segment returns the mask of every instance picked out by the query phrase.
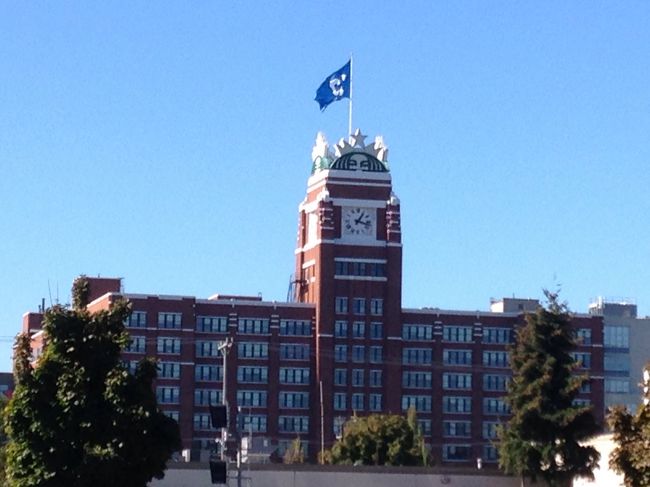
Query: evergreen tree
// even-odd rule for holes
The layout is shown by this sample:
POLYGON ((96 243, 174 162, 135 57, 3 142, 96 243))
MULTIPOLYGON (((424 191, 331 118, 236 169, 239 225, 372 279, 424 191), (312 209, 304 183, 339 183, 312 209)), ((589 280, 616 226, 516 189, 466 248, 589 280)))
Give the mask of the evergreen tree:
POLYGON ((610 468, 623 475, 625 485, 629 487, 650 487, 650 382, 647 377, 650 372, 650 364, 645 366, 643 403, 639 405, 635 414, 631 414, 625 407, 619 406, 613 408, 608 416, 608 422, 613 434, 613 439, 616 445, 610 456, 610 468))
POLYGON ((599 428, 589 406, 579 406, 572 404, 582 385, 588 381, 588 376, 575 373, 578 366, 570 353, 576 348, 575 335, 570 325, 570 318, 566 305, 558 302, 558 294, 545 291, 548 302, 547 308, 541 307, 533 314, 526 315, 526 324, 517 331, 514 345, 510 349, 513 377, 509 384, 505 400, 511 408, 512 416, 505 426, 499 429, 498 447, 501 467, 508 473, 521 476, 523 485, 525 477, 535 481, 539 476, 551 486, 570 485, 574 477, 584 477, 593 479, 593 469, 597 467, 600 455, 595 448, 579 444, 599 432, 599 428))
POLYGON ((110 309, 92 313, 87 310, 87 281, 82 277, 74 283, 72 309, 57 305, 46 311, 43 324, 44 349, 42 354, 33 365, 31 359, 30 338, 23 334, 16 341, 14 365, 16 388, 4 414, 9 442, 7 449, 7 476, 10 485, 18 487, 37 486, 102 486, 143 487, 153 478, 163 478, 167 460, 180 448, 180 436, 177 423, 163 414, 157 405, 152 385, 157 373, 156 363, 152 360, 142 360, 132 376, 121 362, 120 353, 130 340, 123 323, 130 313, 130 305, 124 301, 115 302, 110 309))
POLYGON ((364 417, 353 417, 344 425, 343 436, 333 446, 331 452, 331 461, 335 464, 388 465, 399 465, 412 466, 425 465, 428 457, 421 433, 415 419, 415 409, 411 415, 411 420, 399 415, 383 415, 377 414, 364 417))

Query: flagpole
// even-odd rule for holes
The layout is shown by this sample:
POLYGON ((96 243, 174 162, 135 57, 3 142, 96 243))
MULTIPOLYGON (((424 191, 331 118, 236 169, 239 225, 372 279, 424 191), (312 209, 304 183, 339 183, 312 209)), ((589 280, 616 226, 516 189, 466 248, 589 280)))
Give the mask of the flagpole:
POLYGON ((349 110, 348 129, 348 133, 350 137, 352 134, 352 88, 353 78, 352 73, 353 67, 353 63, 352 52, 350 55, 350 82, 349 105, 349 110))

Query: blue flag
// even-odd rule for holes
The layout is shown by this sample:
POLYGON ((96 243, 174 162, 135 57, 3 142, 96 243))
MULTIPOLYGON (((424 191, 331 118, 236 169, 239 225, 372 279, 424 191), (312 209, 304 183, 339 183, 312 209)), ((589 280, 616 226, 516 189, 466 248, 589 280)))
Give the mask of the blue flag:
POLYGON ((343 67, 333 73, 324 80, 317 90, 315 99, 319 104, 322 112, 328 105, 334 101, 337 101, 343 98, 350 98, 351 76, 351 61, 348 61, 343 67))

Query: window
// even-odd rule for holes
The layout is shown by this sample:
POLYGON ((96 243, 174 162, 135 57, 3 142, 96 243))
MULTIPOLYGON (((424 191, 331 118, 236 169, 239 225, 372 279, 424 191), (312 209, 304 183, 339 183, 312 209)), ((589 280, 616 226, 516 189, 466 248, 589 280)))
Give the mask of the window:
POLYGON ((194 394, 194 406, 204 406, 221 404, 222 402, 221 398, 222 394, 222 390, 204 389, 195 389, 194 394))
POLYGON ((267 430, 267 416, 263 414, 254 415, 246 414, 241 414, 238 418, 238 424, 241 424, 241 428, 238 429, 241 431, 246 432, 265 433, 267 430))
POLYGON ((496 374, 483 374, 483 391, 494 391, 505 392, 510 376, 506 375, 496 374))
POLYGON ((406 324, 402 325, 402 338, 405 340, 432 340, 433 336, 433 329, 432 325, 406 324))
POLYGON ((238 323, 238 334, 269 334, 269 319, 249 318, 239 318, 238 323))
POLYGON ((504 351, 483 351, 483 365, 491 367, 509 367, 509 353, 504 351))
POLYGON ((147 313, 144 311, 133 311, 130 316, 126 319, 125 326, 129 328, 146 328, 146 323, 147 313))
POLYGON ((175 312, 159 312, 158 315, 158 327, 166 329, 180 329, 182 322, 182 314, 175 312))
POLYGON ((206 365, 197 364, 195 367, 195 381, 222 381, 222 366, 218 365, 206 365))
POLYGON ((157 337, 157 353, 176 354, 180 354, 181 348, 181 338, 163 337, 157 337))
POLYGON ((362 369, 353 369, 352 372, 352 386, 357 387, 363 387, 364 383, 364 370, 362 369))
POLYGON ((467 445, 445 444, 443 447, 443 461, 468 461, 471 456, 471 446, 467 445))
POLYGON ((309 430, 309 416, 279 416, 278 421, 278 431, 285 433, 307 433, 309 430))
POLYGON ((364 394, 360 393, 353 393, 351 399, 351 408, 355 411, 363 411, 364 409, 364 394))
POLYGON ((402 363, 412 365, 431 365, 432 361, 432 349, 416 348, 404 348, 403 350, 402 363))
POLYGON ((197 340, 196 345, 196 357, 219 357, 220 353, 218 348, 221 342, 217 341, 213 341, 197 340))
POLYGON ((346 386, 347 384, 347 369, 335 369, 334 372, 334 385, 337 386, 346 386))
POLYGON ((353 298, 353 313, 356 315, 365 315, 366 311, 365 306, 366 306, 366 302, 365 298, 353 298))
POLYGON ((410 371, 404 371, 402 374, 402 386, 406 388, 431 388, 432 382, 432 372, 410 371))
POLYGON ((472 342, 473 338, 472 335, 472 326, 443 326, 443 340, 449 342, 461 342, 463 343, 472 342))
POLYGON ((237 390, 237 406, 244 407, 267 407, 267 391, 257 391, 237 390))
POLYGON ((432 429, 431 425, 432 423, 430 419, 418 419, 417 422, 422 435, 427 436, 431 436, 432 429))
POLYGON ((130 374, 134 374, 136 370, 139 361, 135 360, 126 360, 122 362, 125 368, 130 374))
POLYGON ((579 392, 582 393, 591 393, 591 382, 589 381, 585 381, 581 386, 579 392))
POLYGON ((335 276, 344 276, 385 277, 386 273, 386 263, 363 262, 340 260, 335 260, 335 276))
POLYGON ((382 387, 382 371, 380 370, 370 370, 369 373, 369 383, 370 387, 382 387))
POLYGON ((383 315, 383 299, 377 298, 372 298, 370 301, 370 314, 372 315, 379 316, 383 315))
POLYGON ((443 413, 450 413, 467 414, 471 413, 472 407, 472 401, 471 397, 461 396, 443 396, 443 413))
POLYGON ((629 393, 630 389, 630 384, 629 380, 625 379, 617 379, 605 378, 604 385, 606 393, 629 393))
POLYGON ((371 346, 369 349, 370 354, 369 355, 369 362, 372 363, 382 363, 383 359, 383 347, 381 346, 371 346))
POLYGON ((472 374, 452 373, 443 373, 442 381, 443 389, 472 389, 472 374))
POLYGON ((382 394, 370 394, 369 397, 369 407, 368 405, 369 410, 374 412, 381 411, 382 409, 382 394))
POLYGON ((624 326, 604 326, 604 347, 608 348, 629 349, 629 328, 624 326))
POLYGON ((363 322, 354 322, 353 325, 352 330, 352 334, 353 338, 364 338, 365 336, 365 323, 363 322))
POLYGON ((592 341, 592 330, 588 328, 579 328, 576 332, 576 340, 579 345, 591 345, 592 341))
POLYGON ((255 366, 238 366, 237 371, 237 379, 238 383, 268 383, 268 368, 264 366, 265 367, 255 366))
POLYGON ((343 416, 335 416, 333 419, 333 432, 336 438, 339 439, 342 437, 343 429, 343 427, 347 420, 347 417, 343 416))
POLYGON ((180 379, 180 362, 159 362, 158 364, 159 378, 166 379, 180 379))
POLYGON ((195 413, 193 416, 193 424, 194 430, 208 430, 212 429, 211 424, 211 419, 209 413, 195 413))
POLYGON ((334 333, 335 337, 339 338, 343 338, 348 336, 348 322, 343 320, 339 320, 335 321, 335 331, 334 333))
POLYGON ((299 368, 281 367, 279 373, 279 380, 281 384, 296 384, 305 385, 309 384, 310 380, 310 368, 299 368))
POLYGON ((348 312, 348 298, 346 297, 336 297, 335 300, 335 312, 338 314, 347 314, 348 312))
POLYGON ((630 368, 630 359, 629 355, 625 354, 620 354, 604 353, 604 370, 607 375, 616 375, 629 376, 630 368))
POLYGON ((334 358, 335 362, 347 362, 347 345, 335 345, 334 350, 334 358))
POLYGON ((257 359, 268 359, 268 343, 258 342, 238 342, 238 358, 257 359))
POLYGON ((365 361, 365 346, 355 345, 353 346, 352 347, 352 361, 357 363, 361 363, 365 361))
POLYGON ((498 422, 482 422, 482 438, 490 440, 497 438, 497 428, 500 423, 498 422))
POLYGON ((589 406, 591 405, 591 401, 588 399, 583 399, 577 398, 572 401, 572 405, 574 406, 581 407, 589 406))
POLYGON ((196 331, 200 332, 221 333, 226 333, 227 331, 228 320, 226 317, 210 316, 197 316, 196 321, 196 331))
POLYGON ((163 411, 164 414, 177 422, 179 422, 180 418, 180 414, 179 411, 163 411))
POLYGON ((498 451, 496 447, 490 444, 488 445, 483 445, 482 452, 483 450, 482 461, 487 462, 493 463, 498 461, 498 451))
POLYGON ((305 392, 280 392, 279 397, 279 403, 281 408, 306 409, 310 408, 309 399, 309 393, 305 392))
POLYGON ((498 398, 483 398, 483 413, 487 415, 493 415, 491 414, 501 415, 505 415, 510 414, 510 410, 508 406, 502 399, 498 398))
POLYGON ((156 397, 159 404, 179 404, 180 391, 179 387, 160 386, 156 388, 156 397))
POLYGON ((337 410, 346 410, 347 408, 347 394, 345 393, 334 393, 334 409, 337 410))
POLYGON ((509 328, 485 327, 483 329, 483 335, 482 342, 492 344, 507 344, 512 343, 512 329, 509 328))
POLYGON ((444 349, 443 352, 443 363, 446 365, 454 365, 467 366, 472 364, 472 350, 454 350, 444 349))
POLYGON ((379 322, 374 322, 370 324, 370 338, 373 339, 382 339, 383 337, 383 324, 379 322))
POLYGON ((591 364, 591 355, 590 353, 580 352, 572 352, 571 354, 574 360, 578 363, 580 368, 590 368, 591 364))
POLYGON ((311 322, 306 320, 280 320, 280 336, 311 336, 311 322))
POLYGON ((443 421, 443 437, 461 437, 466 438, 471 437, 471 421, 443 421))
POLYGON ((310 350, 309 344, 280 344, 280 359, 285 360, 309 360, 310 350))
POLYGON ((131 336, 129 345, 125 348, 124 352, 137 353, 145 353, 145 348, 146 340, 144 336, 131 336))
POLYGON ((407 411, 411 406, 415 407, 416 411, 420 413, 427 412, 431 412, 431 396, 421 395, 402 395, 402 410, 407 411))

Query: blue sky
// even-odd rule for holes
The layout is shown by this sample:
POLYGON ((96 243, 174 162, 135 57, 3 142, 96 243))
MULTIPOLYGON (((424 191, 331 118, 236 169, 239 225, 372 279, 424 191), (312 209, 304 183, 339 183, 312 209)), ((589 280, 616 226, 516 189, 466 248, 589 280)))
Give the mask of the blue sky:
POLYGON ((123 277, 126 292, 208 296, 214 293, 262 293, 265 299, 284 300, 293 266, 298 204, 304 196, 314 136, 322 130, 333 143, 347 132, 347 103, 338 101, 321 114, 313 97, 320 82, 354 54, 354 125, 371 136, 382 134, 388 146, 395 191, 401 199, 404 249, 403 305, 487 310, 490 297, 540 297, 542 288, 561 285, 563 297, 575 311, 585 311, 590 300, 598 295, 636 298, 641 315, 650 314, 650 167, 650 5, 646 2, 553 1, 363 2, 112 2, 0 2, 0 370, 10 370, 11 345, 25 311, 36 309, 42 297, 68 303, 71 280, 79 274, 123 277))

